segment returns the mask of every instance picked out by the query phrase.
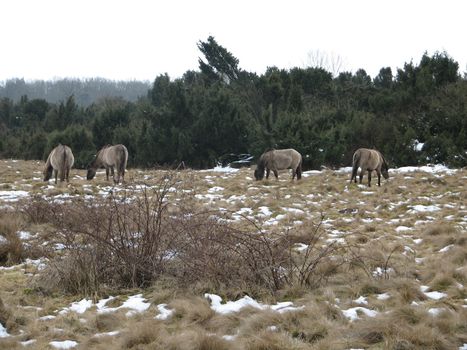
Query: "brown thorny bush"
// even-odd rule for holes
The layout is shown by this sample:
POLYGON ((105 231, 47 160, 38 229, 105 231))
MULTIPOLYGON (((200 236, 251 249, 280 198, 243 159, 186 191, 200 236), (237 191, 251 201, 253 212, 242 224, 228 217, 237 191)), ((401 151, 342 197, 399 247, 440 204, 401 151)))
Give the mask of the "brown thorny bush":
POLYGON ((268 232, 261 227, 260 222, 244 219, 248 223, 240 229, 229 217, 230 212, 202 210, 194 198, 194 191, 184 191, 176 187, 181 183, 176 172, 160 178, 155 186, 147 186, 143 183, 127 186, 124 190, 111 193, 105 198, 88 200, 82 199, 59 205, 42 201, 41 205, 50 206, 54 208, 38 210, 35 202, 29 204, 34 208, 30 212, 40 212, 40 222, 46 215, 56 231, 55 238, 64 245, 64 249, 57 252, 56 257, 50 260, 41 277, 41 285, 49 288, 53 286, 70 293, 99 294, 105 288, 123 288, 146 287, 161 277, 175 278, 180 287, 200 282, 215 287, 243 286, 265 288, 273 292, 287 286, 316 286, 323 282, 346 260, 344 247, 334 244, 323 244, 321 238, 324 233, 319 224, 312 227, 306 236, 307 249, 299 253, 294 247, 296 242, 289 230, 281 233, 268 232))

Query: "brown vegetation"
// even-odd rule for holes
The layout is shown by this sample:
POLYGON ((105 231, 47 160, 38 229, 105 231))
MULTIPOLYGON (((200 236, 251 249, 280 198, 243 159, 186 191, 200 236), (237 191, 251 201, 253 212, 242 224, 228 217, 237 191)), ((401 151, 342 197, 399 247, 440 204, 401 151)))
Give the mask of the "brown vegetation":
MULTIPOLYGON (((153 171, 148 174, 132 171, 132 182, 123 187, 112 187, 103 180, 90 184, 74 177, 68 186, 58 190, 26 180, 23 185, 32 193, 29 199, 4 208, 0 214, 0 233, 4 238, 0 244, 0 266, 9 266, 42 257, 47 267, 42 270, 32 263, 0 271, 0 321, 13 336, 0 340, 0 347, 23 348, 19 342, 34 339, 36 349, 47 349, 51 340, 75 339, 83 349, 346 349, 352 348, 435 349, 454 349, 467 341, 465 293, 467 250, 465 224, 463 173, 443 176, 442 181, 425 181, 422 174, 395 175, 379 189, 348 185, 347 175, 326 171, 317 175, 306 175, 298 185, 287 180, 253 182, 251 169, 227 175, 186 171, 177 172, 153 171), (152 306, 144 313, 127 317, 124 311, 99 315, 94 306, 82 314, 70 313, 61 316, 58 311, 85 297, 97 300, 110 295, 117 296, 108 306, 121 306, 127 295, 142 293, 152 306), (248 295, 264 303, 292 301, 303 310, 283 313, 246 308, 237 313, 222 315, 213 311, 203 295, 207 292, 221 295, 224 302, 248 295), (357 310, 358 320, 351 321, 341 312, 354 307, 364 307, 378 313, 370 318, 357 310), (157 320, 155 304, 166 303, 174 312, 168 320, 157 320), (414 204, 441 208, 433 212, 413 211, 414 204), (420 286, 447 295, 438 299, 431 299, 420 286), (21 240, 17 234, 21 229, 36 234, 31 239, 21 240), (57 318, 38 320, 51 314, 57 318), (362 296, 367 304, 356 301, 362 296)), ((14 171, 25 170, 32 175, 41 165, 15 163, 14 171)), ((18 188, 13 174, 7 174, 9 189, 18 188)))

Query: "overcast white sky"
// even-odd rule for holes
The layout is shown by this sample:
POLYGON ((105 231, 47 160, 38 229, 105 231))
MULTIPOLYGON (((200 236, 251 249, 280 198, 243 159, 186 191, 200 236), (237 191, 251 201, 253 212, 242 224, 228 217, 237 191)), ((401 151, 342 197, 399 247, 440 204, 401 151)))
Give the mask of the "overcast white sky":
POLYGON ((384 67, 400 68, 411 59, 417 64, 426 50, 430 55, 437 51, 445 51, 460 64, 460 72, 467 72, 467 1, 445 0, 441 1, 425 0, 307 0, 266 1, 244 0, 227 1, 217 0, 130 0, 2 0, 1 4, 0 21, 1 44, 0 59, 0 81, 15 77, 27 79, 51 79, 64 77, 153 80, 157 75, 167 72, 171 78, 180 77, 185 71, 198 68, 199 51, 196 44, 212 35, 240 61, 240 68, 262 74, 269 65, 281 68, 304 67, 310 63, 309 54, 318 52, 340 58, 343 63, 343 70, 355 71, 363 67, 373 78, 384 67))

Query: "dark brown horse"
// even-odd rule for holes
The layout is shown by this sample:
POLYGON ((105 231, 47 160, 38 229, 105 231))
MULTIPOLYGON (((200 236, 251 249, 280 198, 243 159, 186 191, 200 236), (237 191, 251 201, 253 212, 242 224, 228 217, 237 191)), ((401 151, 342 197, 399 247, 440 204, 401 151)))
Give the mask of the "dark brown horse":
POLYGON ((360 185, 362 182, 364 171, 368 171, 368 186, 371 187, 371 175, 372 171, 376 171, 378 178, 378 186, 381 186, 380 180, 382 174, 385 179, 389 179, 388 169, 388 165, 384 157, 379 151, 372 149, 360 148, 353 154, 352 175, 350 181, 350 183, 353 179, 357 183, 357 173, 359 166, 361 170, 359 175, 360 179, 360 185))
POLYGON ((73 165, 74 161, 74 157, 70 147, 60 144, 52 150, 49 155, 47 159, 45 167, 43 172, 44 176, 44 181, 48 181, 52 177, 52 173, 54 173, 55 181, 55 185, 57 182, 57 177, 59 177, 61 182, 65 181, 69 182, 69 174, 70 170, 73 165))
POLYGON ((267 151, 261 155, 258 161, 256 169, 254 173, 255 179, 259 180, 263 179, 265 170, 266 170, 266 178, 269 178, 270 171, 274 171, 273 172, 277 180, 278 178, 278 170, 281 170, 291 168, 292 170, 292 181, 297 175, 297 180, 301 180, 302 166, 302 157, 300 153, 293 149, 282 149, 278 150, 273 150, 267 151))
POLYGON ((95 175, 98 168, 104 167, 106 170, 106 178, 109 182, 109 170, 115 183, 119 183, 120 181, 124 182, 124 178, 128 157, 128 152, 126 147, 123 144, 113 145, 114 146, 108 145, 104 146, 96 155, 93 161, 88 165, 87 172, 87 179, 89 180, 93 179, 95 175), (116 169, 117 173, 117 178, 115 178, 114 169, 116 169))

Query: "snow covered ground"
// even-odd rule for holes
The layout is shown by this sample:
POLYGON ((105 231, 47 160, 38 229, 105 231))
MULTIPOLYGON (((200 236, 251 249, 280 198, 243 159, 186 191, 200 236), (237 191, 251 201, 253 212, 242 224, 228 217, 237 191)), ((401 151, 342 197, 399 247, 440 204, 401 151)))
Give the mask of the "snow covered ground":
MULTIPOLYGON (((192 193, 201 206, 221 210, 234 224, 246 219, 255 220, 267 229, 280 231, 297 230, 302 234, 318 222, 325 231, 321 243, 357 246, 371 257, 365 267, 372 289, 365 290, 355 286, 331 287, 321 297, 313 300, 313 305, 328 305, 338 311, 344 320, 356 325, 364 319, 385 317, 399 307, 396 303, 404 298, 397 286, 403 278, 414 287, 410 291, 406 306, 435 318, 443 317, 446 312, 455 313, 457 318, 464 320, 467 307, 463 283, 466 272, 464 260, 455 265, 454 259, 443 265, 450 257, 466 251, 467 214, 465 185, 467 176, 463 169, 448 169, 440 164, 418 167, 403 167, 390 170, 390 179, 370 188, 349 183, 351 168, 304 172, 301 182, 290 182, 290 173, 282 172, 278 180, 254 181, 250 169, 217 168, 196 172, 196 182, 193 188, 184 188, 185 193, 192 193), (441 283, 444 274, 447 281, 441 283)), ((78 175, 70 185, 43 184, 34 172, 25 175, 26 181, 17 174, 14 182, 6 182, 0 194, 0 206, 5 210, 35 196, 58 203, 82 197, 91 202, 96 198, 104 198, 110 194, 122 194, 131 189, 132 193, 154 188, 153 174, 137 173, 145 185, 114 186, 102 181, 88 182, 78 175)), ((36 312, 38 322, 54 324, 61 319, 87 317, 92 314, 123 313, 126 318, 136 320, 146 314, 158 322, 176 322, 173 316, 176 312, 169 299, 164 302, 152 302, 143 289, 140 293, 111 296, 97 300, 79 298, 48 314, 36 312), (118 306, 109 306, 116 298, 120 300, 118 306)), ((311 302, 302 299, 292 300, 281 299, 274 303, 267 303, 245 295, 233 301, 212 293, 206 293, 203 297, 215 313, 226 317, 246 309, 256 312, 274 312, 286 318, 288 313, 308 313, 311 302)), ((122 329, 113 329, 109 331, 47 341, 51 348, 64 349, 82 346, 85 338, 90 336, 100 338, 122 336, 122 329)), ((28 328, 10 332, 0 323, 0 339, 15 339, 26 348, 45 342, 38 333, 34 339, 25 339, 28 328)), ((40 269, 49 262, 45 259, 27 260, 24 264, 0 268, 0 277, 19 272, 29 273, 29 265, 40 269)), ((41 239, 38 232, 31 232, 27 228, 18 230, 17 236, 25 243, 31 243, 41 239)), ((242 327, 237 327, 222 336, 230 342, 241 338, 242 327)), ((309 246, 307 242, 298 242, 295 247, 297 254, 306 254, 309 246)), ((267 332, 282 332, 280 324, 268 324, 267 332)), ((12 165, 11 171, 22 173, 19 163, 12 165)), ((452 340, 457 349, 465 349, 467 345, 452 340)), ((12 298, 0 290, 0 296, 4 301, 12 298)), ((0 245, 6 243, 6 238, 0 235, 0 245)), ((15 311, 16 304, 5 305, 15 311)), ((44 307, 40 303, 29 307, 44 307)))

